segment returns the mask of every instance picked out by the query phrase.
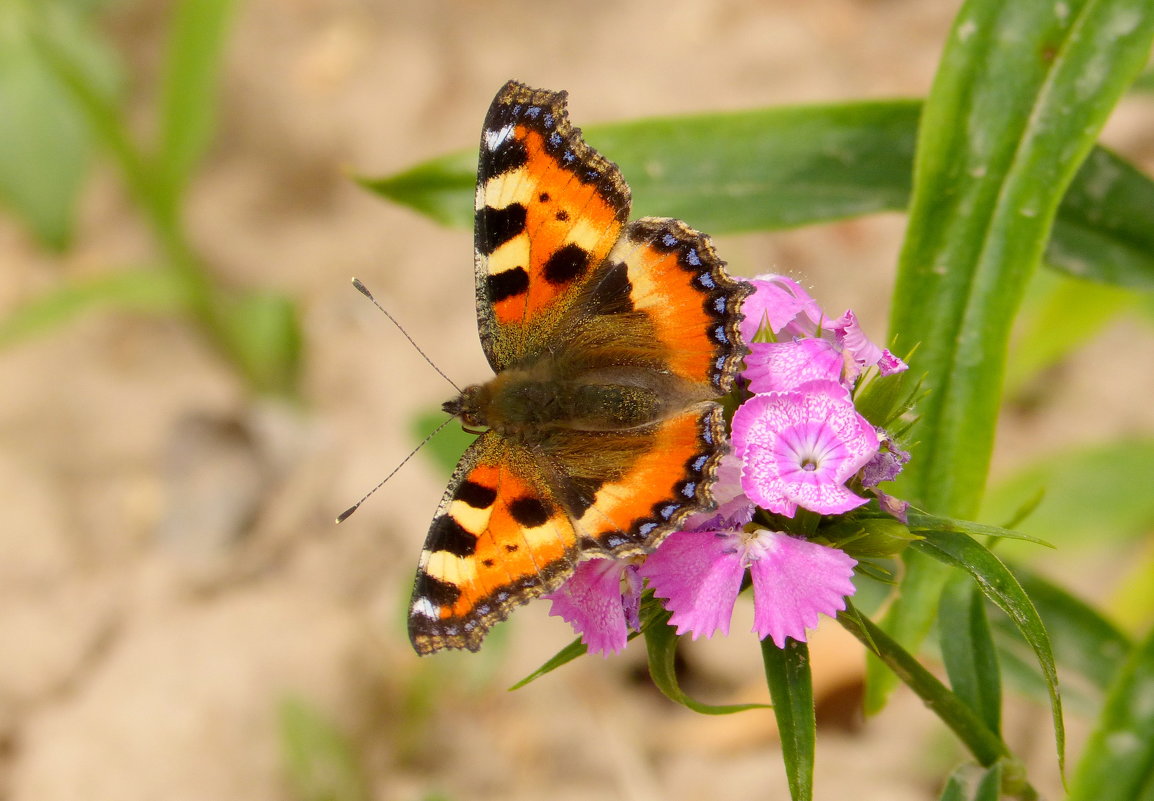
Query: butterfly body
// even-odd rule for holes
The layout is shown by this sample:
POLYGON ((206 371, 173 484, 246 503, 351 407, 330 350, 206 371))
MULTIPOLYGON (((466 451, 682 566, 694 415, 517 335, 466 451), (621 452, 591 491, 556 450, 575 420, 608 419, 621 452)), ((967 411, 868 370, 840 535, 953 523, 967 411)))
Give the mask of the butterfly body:
POLYGON ((489 382, 470 386, 442 407, 480 435, 462 457, 435 516, 419 564, 410 611, 410 635, 419 654, 447 647, 477 649, 485 632, 515 606, 559 586, 582 558, 644 555, 694 511, 710 508, 715 471, 726 446, 724 418, 717 398, 728 391, 745 349, 738 330, 741 303, 750 286, 728 277, 708 238, 678 220, 647 217, 628 223, 629 191, 616 166, 590 148, 568 122, 563 95, 509 82, 494 99, 483 129, 478 179, 475 242, 478 321, 482 344, 495 374, 489 382))

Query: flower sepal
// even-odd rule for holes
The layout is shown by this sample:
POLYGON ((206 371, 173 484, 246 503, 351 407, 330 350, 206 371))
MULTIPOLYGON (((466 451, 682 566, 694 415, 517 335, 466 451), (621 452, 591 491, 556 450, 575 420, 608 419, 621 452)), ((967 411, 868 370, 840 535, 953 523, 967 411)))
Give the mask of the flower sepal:
POLYGON ((891 557, 901 553, 912 542, 923 539, 921 535, 915 533, 898 520, 887 515, 875 516, 868 514, 848 515, 832 519, 818 531, 818 537, 858 560, 891 557))

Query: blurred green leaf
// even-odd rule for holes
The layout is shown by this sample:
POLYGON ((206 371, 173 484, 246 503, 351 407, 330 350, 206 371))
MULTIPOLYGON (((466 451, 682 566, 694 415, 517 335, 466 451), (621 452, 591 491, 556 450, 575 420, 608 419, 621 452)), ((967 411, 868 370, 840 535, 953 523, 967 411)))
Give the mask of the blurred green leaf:
POLYGON ((115 55, 89 26, 86 16, 67 4, 11 2, 0 3, 0 203, 12 210, 44 245, 60 251, 68 247, 72 238, 77 196, 88 174, 94 140, 86 116, 36 44, 37 40, 48 40, 86 73, 96 90, 110 97, 119 81, 119 67, 115 55))
MULTIPOLYGON (((1101 696, 1113 681, 1123 660, 1132 647, 1130 639, 1098 611, 1060 586, 1018 565, 1012 571, 1033 603, 1051 639, 1056 662, 1060 669, 1064 691, 1071 686, 1087 688, 1101 696)), ((999 615, 992 621, 1002 652, 1017 654, 1023 649, 1015 623, 999 615)), ((1032 668, 1036 674, 1038 669, 1035 663, 1032 668)))
MULTIPOLYGON (((1062 200, 1045 259, 1051 265, 1076 278, 1144 290, 1154 289, 1154 271, 1151 267, 1154 241, 1154 182, 1134 166, 1102 147, 1096 147, 1090 151, 1062 200)), ((1110 37, 1110 31, 1098 25, 1097 36, 1110 37)), ((1104 52, 1111 50, 1111 43, 1100 42, 1104 52)), ((1130 73, 1132 64, 1115 67, 1130 73)), ((1153 12, 1147 8, 1141 12, 1147 16, 1153 12)), ((1121 55, 1133 59, 1133 51, 1121 55)))
POLYGON ((159 136, 155 157, 162 202, 172 209, 179 203, 191 173, 199 161, 211 140, 215 128, 217 87, 222 51, 236 0, 179 0, 172 14, 160 100, 159 136))
MULTIPOLYGON (((918 340, 917 362, 907 381, 924 380, 927 393, 919 404, 919 418, 910 435, 919 445, 900 479, 895 493, 937 513, 974 518, 987 477, 1011 326, 1029 280, 1042 257, 1061 200, 1113 106, 1145 63, 1154 34, 1154 8, 1145 0, 1078 0, 1061 5, 968 0, 957 16, 921 119, 909 222, 900 260, 889 334, 918 340)), ((906 551, 902 589, 883 625, 902 643, 914 649, 930 629, 946 570, 926 560, 920 543, 906 551)), ((867 710, 879 709, 894 682, 873 659, 868 668, 867 710)))
POLYGON ((1006 395, 1012 398, 1037 379, 1042 371, 1059 363, 1069 355, 1084 347, 1101 331, 1121 314, 1137 305, 1141 296, 1132 290, 1110 285, 1076 279, 1047 272, 1038 275, 1034 288, 1027 300, 1008 360, 1006 395))
POLYGON ((1133 90, 1145 92, 1154 92, 1154 64, 1146 68, 1135 80, 1132 86, 1133 90))
POLYGON ((293 795, 299 801, 370 801, 371 795, 362 769, 350 740, 314 707, 299 698, 287 698, 280 703, 278 713, 282 756, 293 795))
POLYGON ((1001 733, 1001 676, 995 648, 982 597, 968 576, 958 573, 948 581, 942 595, 938 624, 940 646, 951 688, 981 717, 987 728, 996 733, 1001 733))
POLYGON ((131 269, 93 278, 66 283, 18 306, 5 317, 0 319, 0 347, 8 346, 54 329, 85 313, 102 308, 139 311, 151 313, 168 313, 185 309, 184 290, 182 282, 170 272, 158 269, 131 269))
MULTIPOLYGON (((679 217, 712 234, 783 228, 884 211, 904 211, 908 203, 919 103, 907 101, 819 105, 680 117, 652 118, 584 129, 589 142, 618 163, 632 190, 636 206, 634 213, 679 217)), ((1047 264, 1062 272, 1101 282, 1146 289, 1154 288, 1154 181, 1106 150, 1096 147, 1080 168, 1059 210, 1045 257, 1047 264)), ((453 152, 384 178, 354 177, 361 186, 447 226, 471 227, 477 158, 475 150, 453 152)), ((902 341, 912 345, 915 340, 907 333, 902 341)))
POLYGON ((1154 494, 1149 492, 1149 477, 1154 475, 1154 440, 1135 437, 1125 441, 1091 445, 1080 449, 1066 449, 1043 456, 994 486, 982 507, 982 517, 986 519, 1007 519, 1024 500, 1044 491, 1044 496, 1032 514, 1019 524, 1023 532, 1046 538, 1063 547, 1131 541, 1147 533, 1154 524, 1154 494))
POLYGON ((1070 787, 1069 801, 1148 801, 1154 797, 1154 631, 1143 642, 1133 649, 1110 690, 1104 710, 1086 747, 1070 787))
POLYGON ((951 775, 940 797, 940 801, 998 801, 1002 798, 1001 791, 1003 763, 998 762, 986 768, 971 764, 963 765, 951 775))
POLYGON ((451 475, 465 451, 477 436, 466 432, 459 423, 450 420, 446 426, 447 414, 439 409, 430 409, 414 417, 409 428, 415 442, 427 442, 422 451, 434 464, 438 470, 446 475, 451 475), (438 432, 430 438, 434 431, 438 432))
POLYGON ((767 637, 760 643, 766 677, 778 726, 790 793, 792 801, 810 801, 813 796, 813 779, 816 733, 815 706, 808 648, 805 643, 789 639, 784 648, 779 648, 767 637))
POLYGON ((221 316, 227 349, 257 390, 290 396, 296 388, 301 364, 302 337, 296 303, 287 296, 267 291, 256 291, 230 298, 225 313, 221 316))
MULTIPOLYGON (((969 536, 955 532, 924 530, 924 539, 912 543, 910 547, 938 560, 947 566, 961 568, 971 575, 982 593, 1011 619, 1033 651, 1048 685, 1059 766, 1064 769, 1065 755, 1065 731, 1057 675, 1051 643, 1046 629, 1033 603, 1008 568, 991 552, 969 536)), ((953 635, 954 631, 942 631, 943 639, 953 635)))

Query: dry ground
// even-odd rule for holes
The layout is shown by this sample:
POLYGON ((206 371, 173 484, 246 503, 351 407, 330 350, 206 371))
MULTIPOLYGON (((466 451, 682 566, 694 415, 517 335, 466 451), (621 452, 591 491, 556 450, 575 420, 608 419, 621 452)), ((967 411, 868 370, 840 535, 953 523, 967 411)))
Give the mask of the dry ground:
MULTIPOLYGON (((179 320, 97 313, 0 355, 0 797, 18 801, 273 800, 292 798, 278 739, 277 706, 286 696, 302 699, 350 737, 375 799, 683 799, 788 797, 768 712, 708 720, 674 707, 637 679, 643 654, 582 661, 515 694, 503 690, 569 639, 568 629, 538 605, 524 609, 483 654, 417 659, 403 634, 403 610, 417 553, 445 477, 417 458, 350 521, 336 529, 331 519, 409 452, 411 417, 444 399, 446 387, 347 282, 360 275, 457 382, 484 377, 472 310, 471 235, 443 229, 356 189, 341 168, 380 175, 473 142, 492 93, 509 77, 568 91, 577 124, 647 115, 840 99, 923 95, 929 84, 955 5, 904 0, 629 2, 251 0, 242 4, 225 62, 221 133, 192 193, 189 218, 195 242, 221 276, 239 285, 277 287, 298 299, 304 311, 307 364, 301 408, 254 402, 197 335, 179 320)), ((828 712, 819 743, 818 798, 930 800, 955 754, 940 726, 906 694, 865 726, 848 713, 862 656, 828 626, 813 647, 828 712)), ((829 309, 856 308, 869 331, 880 336, 904 219, 895 215, 792 233, 722 239, 718 246, 737 274, 782 270, 801 277, 829 309)), ((79 247, 60 261, 40 253, 8 220, 0 220, 0 310, 72 276, 148 260, 151 246, 107 168, 85 194, 79 247)), ((1106 399, 1074 368, 1048 414, 1006 426, 1011 457, 1040 447, 1091 407, 1100 411, 1085 435, 1151 429, 1150 382, 1106 399)), ((690 648, 692 688, 715 700, 758 699, 759 664, 753 640, 740 634, 690 648)), ((143 127, 168 5, 145 0, 116 7, 108 27, 131 63, 143 127)), ((1109 141, 1150 168, 1154 161, 1153 109, 1131 101, 1112 124, 1109 141)), ((1039 759, 1039 782, 1056 787, 1044 712, 1024 704, 1012 715, 1011 736, 1039 759)), ((1124 328, 1109 335, 1098 357, 1134 337, 1124 328)))

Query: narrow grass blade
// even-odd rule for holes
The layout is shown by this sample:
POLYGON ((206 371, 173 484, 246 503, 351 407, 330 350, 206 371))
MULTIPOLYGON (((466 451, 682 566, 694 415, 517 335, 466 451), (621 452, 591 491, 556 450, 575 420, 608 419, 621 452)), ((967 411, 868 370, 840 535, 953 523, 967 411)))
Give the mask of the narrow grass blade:
POLYGON ((161 90, 159 128, 155 158, 162 203, 171 210, 179 202, 190 175, 210 142, 215 127, 216 93, 224 43, 236 0, 180 0, 172 11, 161 90))
POLYGON ((989 729, 998 734, 1001 730, 1001 674, 983 598, 968 576, 958 573, 948 581, 942 596, 938 625, 940 646, 951 688, 978 714, 989 729))
POLYGON ((791 799, 795 801, 810 801, 813 796, 813 777, 816 735, 816 722, 812 680, 808 648, 807 644, 790 639, 784 648, 779 648, 768 638, 760 642, 766 677, 778 726, 791 799))
POLYGON ((1003 764, 999 762, 986 768, 970 764, 962 766, 951 775, 939 801, 1000 801, 1003 769, 1003 764))
POLYGON ((926 704, 955 734, 980 764, 988 766, 1010 755, 1009 749, 996 733, 990 730, 970 706, 921 665, 919 661, 883 630, 849 604, 837 617, 839 623, 862 642, 901 681, 911 688, 926 704))
POLYGON ((969 536, 951 531, 924 531, 924 539, 914 542, 910 546, 950 567, 960 567, 972 576, 982 593, 1011 619, 1033 651, 1048 685, 1059 767, 1064 771, 1065 757, 1065 731, 1056 669, 1049 637, 1036 608, 1007 567, 991 552, 969 536))

